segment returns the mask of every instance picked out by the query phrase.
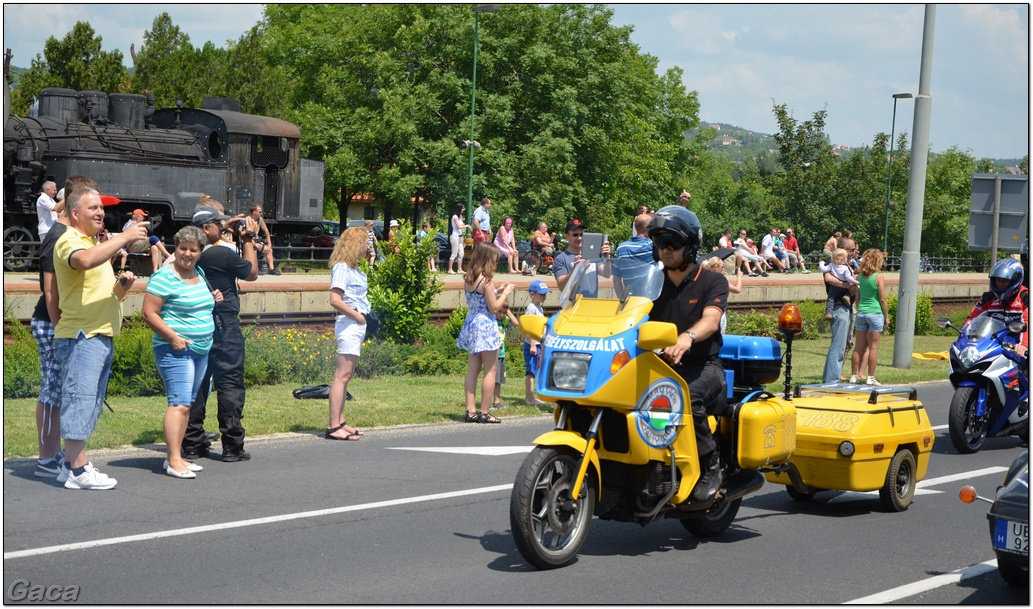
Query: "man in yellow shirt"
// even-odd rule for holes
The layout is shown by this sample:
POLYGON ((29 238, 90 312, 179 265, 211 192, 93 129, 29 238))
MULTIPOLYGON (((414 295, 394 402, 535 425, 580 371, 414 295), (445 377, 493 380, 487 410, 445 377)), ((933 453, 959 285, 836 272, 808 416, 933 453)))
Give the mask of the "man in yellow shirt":
POLYGON ((103 405, 113 354, 113 337, 119 335, 122 318, 122 302, 135 280, 134 274, 128 271, 117 280, 110 262, 112 256, 130 243, 147 237, 147 222, 138 223, 111 239, 99 244, 95 237, 104 227, 104 206, 96 189, 84 188, 71 193, 66 203, 71 224, 55 245, 54 262, 61 313, 55 329, 55 351, 61 366, 62 387, 61 404, 61 435, 65 444, 65 461, 57 478, 66 488, 100 490, 113 488, 118 481, 101 473, 86 459, 85 442, 94 430, 103 405))

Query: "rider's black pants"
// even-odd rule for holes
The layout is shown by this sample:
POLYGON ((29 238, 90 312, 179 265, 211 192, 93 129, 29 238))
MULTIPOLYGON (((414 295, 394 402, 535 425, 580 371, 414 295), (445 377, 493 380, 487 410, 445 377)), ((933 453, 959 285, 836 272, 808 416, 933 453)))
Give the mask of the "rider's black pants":
POLYGON ((708 415, 712 414, 723 401, 718 398, 725 392, 724 371, 719 359, 713 358, 701 366, 686 366, 681 369, 682 376, 689 386, 692 415, 698 450, 700 456, 704 458, 717 448, 711 432, 708 420, 708 415))

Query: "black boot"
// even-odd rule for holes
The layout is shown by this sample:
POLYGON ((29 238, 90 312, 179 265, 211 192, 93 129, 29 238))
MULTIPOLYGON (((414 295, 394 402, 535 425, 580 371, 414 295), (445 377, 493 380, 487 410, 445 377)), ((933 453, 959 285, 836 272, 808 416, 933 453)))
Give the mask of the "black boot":
POLYGON ((718 452, 715 450, 708 455, 700 458, 702 472, 700 478, 692 492, 691 497, 692 500, 698 502, 713 500, 720 488, 722 477, 718 452))

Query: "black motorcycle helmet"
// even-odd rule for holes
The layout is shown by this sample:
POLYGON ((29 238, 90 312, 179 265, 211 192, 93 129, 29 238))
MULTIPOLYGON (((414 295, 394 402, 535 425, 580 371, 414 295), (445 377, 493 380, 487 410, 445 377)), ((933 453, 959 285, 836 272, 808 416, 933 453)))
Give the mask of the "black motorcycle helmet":
POLYGON ((1011 258, 1005 258, 997 262, 992 268, 989 275, 990 279, 990 290, 1003 302, 1007 302, 1012 300, 1018 291, 1023 282, 1024 273, 1021 264, 1017 261, 1011 258), (996 287, 996 279, 1006 279, 1009 283, 1003 288, 996 287))
POLYGON ((680 270, 684 270, 691 263, 696 262, 703 235, 702 228, 699 221, 694 212, 677 205, 670 205, 662 208, 655 213, 649 225, 648 236, 653 242, 653 257, 655 261, 660 261, 659 250, 666 242, 684 243, 684 262, 680 270))

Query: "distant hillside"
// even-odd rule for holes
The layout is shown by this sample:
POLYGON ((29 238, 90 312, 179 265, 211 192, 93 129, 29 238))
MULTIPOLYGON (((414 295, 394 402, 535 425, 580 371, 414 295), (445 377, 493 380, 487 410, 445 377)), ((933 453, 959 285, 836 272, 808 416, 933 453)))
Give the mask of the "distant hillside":
MULTIPOLYGON (((773 136, 748 130, 731 124, 719 123, 701 123, 700 127, 687 132, 686 139, 694 139, 701 130, 709 128, 714 129, 714 137, 710 142, 708 149, 716 155, 739 163, 745 158, 756 158, 758 154, 765 151, 778 156, 778 146, 773 136)), ((991 159, 997 172, 1006 173, 1007 168, 1019 167, 1021 159, 1014 158, 1008 159, 991 159)), ((853 151, 866 145, 852 146, 832 143, 834 150, 844 158, 849 157, 853 151)))
POLYGON ((723 123, 702 123, 700 127, 689 131, 686 137, 694 139, 701 130, 709 128, 714 130, 715 137, 710 141, 709 150, 714 154, 738 163, 747 157, 755 157, 760 153, 766 151, 777 155, 778 146, 774 139, 771 135, 751 131, 734 125, 723 123))

